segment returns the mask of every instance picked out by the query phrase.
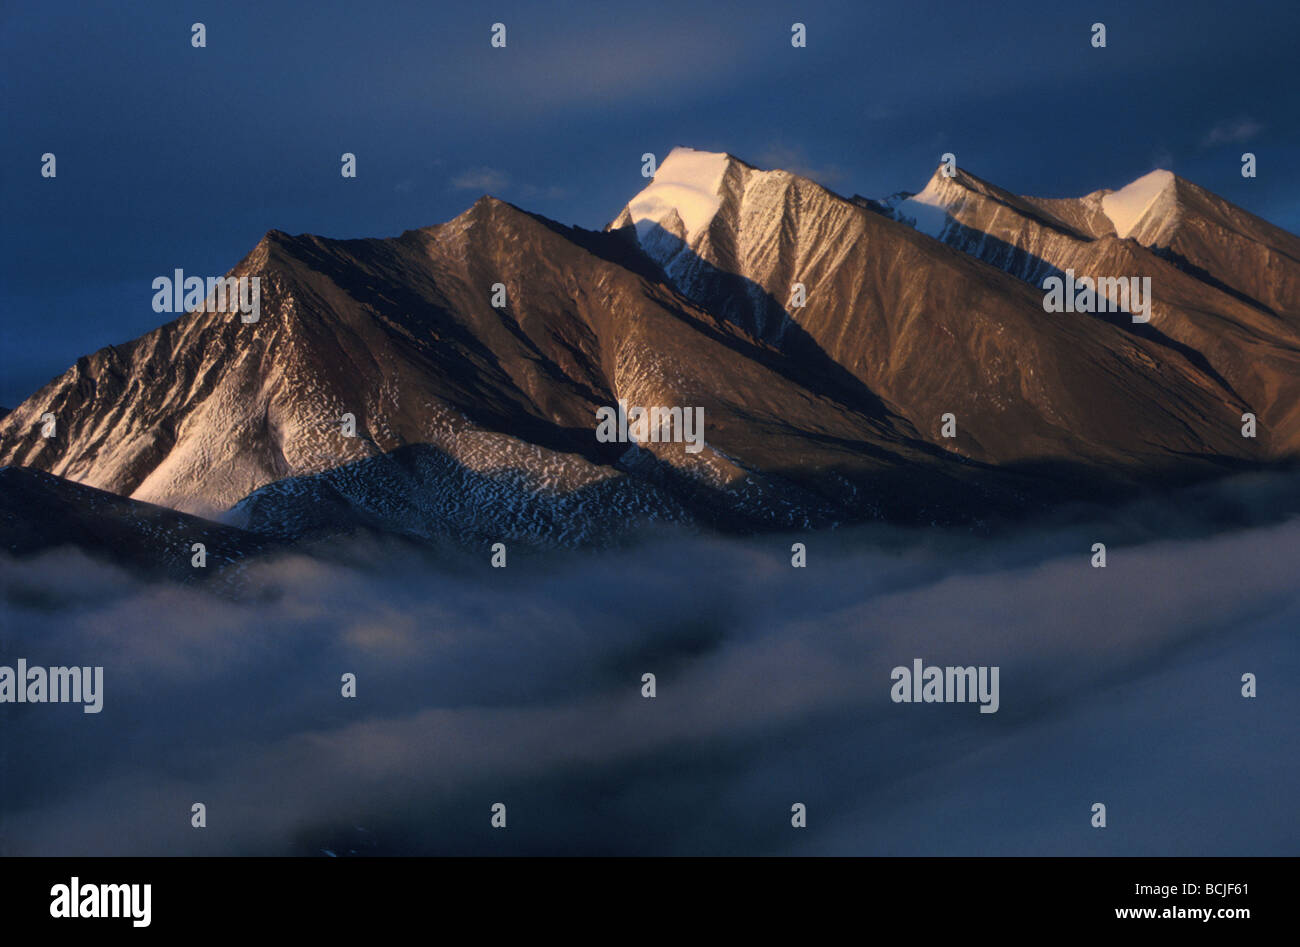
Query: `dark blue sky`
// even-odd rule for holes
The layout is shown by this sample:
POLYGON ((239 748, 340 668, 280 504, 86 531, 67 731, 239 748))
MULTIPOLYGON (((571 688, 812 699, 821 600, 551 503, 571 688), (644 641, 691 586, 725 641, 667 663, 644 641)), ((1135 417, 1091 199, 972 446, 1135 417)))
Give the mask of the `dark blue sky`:
POLYGON ((1300 5, 1293 2, 890 3, 766 2, 432 3, 261 3, 144 2, 101 7, 55 2, 0 6, 0 347, 0 405, 11 407, 88 351, 135 337, 167 319, 151 311, 151 280, 178 267, 195 276, 223 274, 270 228, 340 237, 385 236, 447 220, 486 192, 567 223, 602 227, 641 186, 640 155, 685 144, 806 173, 837 191, 875 196, 921 188, 944 150, 973 172, 1019 193, 1065 197, 1122 185, 1157 166, 1168 168, 1293 231, 1300 231, 1300 183, 1291 168, 1300 141, 1296 62, 1300 5), (1243 150, 1259 154, 1259 178, 1239 176, 1243 150), (1089 27, 1096 20, 1108 26, 1108 48, 1091 48, 1089 27), (190 47, 190 23, 206 23, 208 48, 190 47), (790 47, 790 24, 807 24, 808 48, 790 47), (57 154, 58 178, 40 177, 40 155, 57 154), (506 49, 488 45, 494 21, 508 25, 506 49), (340 154, 358 157, 357 179, 340 177, 340 154))

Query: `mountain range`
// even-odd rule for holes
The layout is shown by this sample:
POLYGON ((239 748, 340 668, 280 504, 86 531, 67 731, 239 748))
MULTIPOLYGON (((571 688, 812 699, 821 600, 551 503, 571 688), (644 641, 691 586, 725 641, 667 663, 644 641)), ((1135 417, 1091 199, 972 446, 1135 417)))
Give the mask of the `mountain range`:
POLYGON ((141 543, 184 546, 197 530, 247 550, 357 529, 465 545, 503 541, 546 547, 597 544, 658 524, 731 531, 812 529, 866 521, 979 524, 1292 462, 1300 451, 1300 239, 1167 171, 1154 171, 1123 188, 1066 200, 1016 196, 961 169, 938 168, 924 189, 880 200, 841 196, 796 173, 761 170, 731 155, 676 148, 603 232, 569 227, 486 195, 454 220, 391 238, 339 240, 270 230, 227 276, 261 279, 261 317, 251 324, 225 312, 191 311, 133 341, 87 355, 0 419, 4 533, 14 553, 97 534, 106 510, 141 543), (703 407, 705 447, 697 453, 676 442, 612 443, 596 438, 598 409, 618 405, 703 407), (1136 322, 1128 312, 1045 312, 1043 281, 1061 275, 1150 278, 1150 322, 1136 322), (1254 437, 1242 436, 1245 414, 1255 416, 1254 437), (61 524, 42 541, 41 521, 61 524))

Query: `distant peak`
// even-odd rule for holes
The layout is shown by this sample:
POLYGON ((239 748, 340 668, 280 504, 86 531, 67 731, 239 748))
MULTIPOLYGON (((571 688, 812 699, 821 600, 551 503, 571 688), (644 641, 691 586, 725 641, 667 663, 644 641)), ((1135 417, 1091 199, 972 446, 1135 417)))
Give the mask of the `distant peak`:
POLYGON ((1155 169, 1136 179, 1124 188, 1137 186, 1146 182, 1153 185, 1157 184, 1162 188, 1176 179, 1176 175, 1171 171, 1163 169, 1155 169))
POLYGON ((727 152, 712 152, 679 145, 672 148, 662 162, 661 167, 675 160, 687 159, 693 157, 700 157, 724 160, 733 157, 727 152))
POLYGON ((922 193, 934 193, 955 188, 1001 198, 1011 195, 1007 192, 962 167, 956 165, 949 174, 947 165, 940 163, 933 173, 922 193))
POLYGON ((490 212, 502 206, 509 206, 503 201, 488 194, 483 194, 459 215, 459 217, 467 217, 490 212))
POLYGON ((632 199, 610 227, 618 228, 634 224, 637 237, 643 244, 656 230, 664 230, 692 247, 725 207, 735 213, 749 188, 757 181, 774 181, 826 191, 821 185, 797 172, 782 168, 762 169, 730 153, 705 151, 677 145, 658 164, 652 181, 632 199))
POLYGON ((675 215, 686 232, 682 235, 688 242, 693 241, 709 224, 720 207, 723 179, 734 158, 726 153, 706 152, 684 147, 675 147, 658 166, 652 182, 629 202, 628 211, 639 236, 643 237, 657 226, 663 227, 675 215))
POLYGON ((1120 190, 1102 196, 1102 210, 1114 225, 1117 235, 1121 238, 1128 237, 1132 231, 1162 197, 1173 188, 1177 177, 1171 172, 1160 168, 1137 179, 1120 190))
POLYGON ((261 250, 266 250, 272 247, 283 247, 293 242, 294 236, 284 231, 275 228, 271 228, 265 232, 254 248, 254 252, 261 250))
POLYGON ((503 210, 518 210, 513 205, 489 194, 483 194, 471 205, 454 218, 451 222, 467 225, 481 219, 491 219, 499 212, 503 210))
POLYGON ((939 163, 923 189, 919 193, 899 192, 879 203, 893 214, 919 231, 938 239, 948 223, 950 209, 965 200, 971 192, 988 195, 994 192, 991 186, 960 168, 954 168, 950 174, 945 163, 939 163))
POLYGON ((696 149, 686 146, 674 146, 659 165, 660 169, 672 163, 679 163, 683 161, 702 160, 708 159, 725 164, 735 163, 745 167, 757 170, 755 166, 728 152, 714 152, 696 149))

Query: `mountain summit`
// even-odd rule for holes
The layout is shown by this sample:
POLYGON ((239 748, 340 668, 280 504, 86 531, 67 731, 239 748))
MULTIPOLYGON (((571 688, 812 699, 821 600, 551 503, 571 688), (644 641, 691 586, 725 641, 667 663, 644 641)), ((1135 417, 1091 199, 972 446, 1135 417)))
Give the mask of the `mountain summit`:
MULTIPOLYGON (((1164 170, 1156 170, 1134 181, 1119 191, 1106 194, 1101 198, 1102 209, 1111 222, 1118 237, 1128 238, 1138 226, 1150 220, 1157 230, 1163 228, 1177 212, 1175 177, 1172 173, 1164 170)), ((1153 241, 1149 239, 1143 245, 1151 245, 1153 241)))
POLYGON ((247 325, 225 313, 190 312, 132 342, 87 355, 0 421, 0 465, 28 466, 91 487, 282 538, 359 526, 466 542, 513 539, 547 545, 591 542, 657 521, 733 529, 800 528, 873 519, 961 521, 1204 477, 1292 458, 1300 451, 1300 240, 1167 171, 1156 171, 1123 188, 1065 200, 1016 196, 965 171, 935 175, 921 192, 881 201, 843 197, 786 170, 763 171, 729 155, 676 148, 603 233, 570 228, 487 197, 450 222, 386 239, 340 240, 270 231, 228 275, 261 278, 261 320, 247 325), (1137 325, 1124 313, 1044 312, 1042 280, 1068 271, 1080 277, 1150 277, 1152 321, 1137 325), (643 438, 615 443, 596 437, 600 410, 620 406, 703 408, 703 450, 643 438), (1256 436, 1242 437, 1244 414, 1257 418, 1256 436))

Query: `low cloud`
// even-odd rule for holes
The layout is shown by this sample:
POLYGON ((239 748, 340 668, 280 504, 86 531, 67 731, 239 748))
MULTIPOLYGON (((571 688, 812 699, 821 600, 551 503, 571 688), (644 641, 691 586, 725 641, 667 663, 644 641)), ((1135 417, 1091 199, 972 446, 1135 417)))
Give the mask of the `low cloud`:
POLYGON ((528 183, 515 181, 507 172, 485 167, 466 171, 453 178, 451 184, 454 189, 472 191, 497 195, 508 192, 520 199, 527 201, 546 201, 567 199, 571 194, 568 190, 557 185, 541 186, 528 183))
POLYGON ((451 179, 451 186, 456 190, 468 190, 486 193, 498 193, 503 192, 510 186, 510 177, 505 172, 486 167, 465 170, 451 179))
POLYGON ((838 166, 813 162, 802 147, 773 142, 761 150, 756 157, 757 164, 766 169, 780 169, 808 178, 827 186, 836 185, 846 179, 846 173, 838 166))
POLYGON ((1260 123, 1248 117, 1241 117, 1234 120, 1221 122, 1213 127, 1207 134, 1201 143, 1204 148, 1220 144, 1237 143, 1244 142, 1254 138, 1263 130, 1264 126, 1260 123))
MULTIPOLYGON (((978 539, 963 534, 878 528, 741 541, 682 535, 598 555, 559 554, 493 571, 482 558, 435 562, 408 545, 352 547, 333 560, 295 556, 249 565, 239 594, 145 582, 68 550, 0 566, 3 662, 104 665, 105 709, 95 716, 67 706, 0 705, 5 777, 0 783, 0 854, 982 854, 1289 854, 1300 842, 1292 801, 1300 778, 1300 665, 1297 519, 1205 536, 1188 529, 1188 504, 1171 500, 1166 509, 978 539), (974 704, 899 705, 889 701, 890 669, 921 657, 926 663, 1000 666, 1001 709, 984 716, 974 704), (1123 543, 1121 523, 1142 520, 1184 539, 1123 543), (1091 804, 1106 802, 1113 827, 1091 829, 1091 804), (1092 541, 1109 540, 1107 569, 1090 567, 1092 541), (790 542, 808 544, 808 568, 790 568, 790 542), (507 803, 508 830, 489 827, 490 805, 507 803), (1240 675, 1259 674, 1260 697, 1240 697, 1240 675), (189 827, 191 803, 207 805, 208 829, 189 827), (808 828, 790 827, 790 805, 808 805, 808 828), (341 674, 357 674, 357 698, 340 697, 341 674), (658 697, 641 698, 641 676, 656 673, 658 697)), ((1248 480, 1204 498, 1206 511, 1271 498, 1267 485, 1248 480)))

